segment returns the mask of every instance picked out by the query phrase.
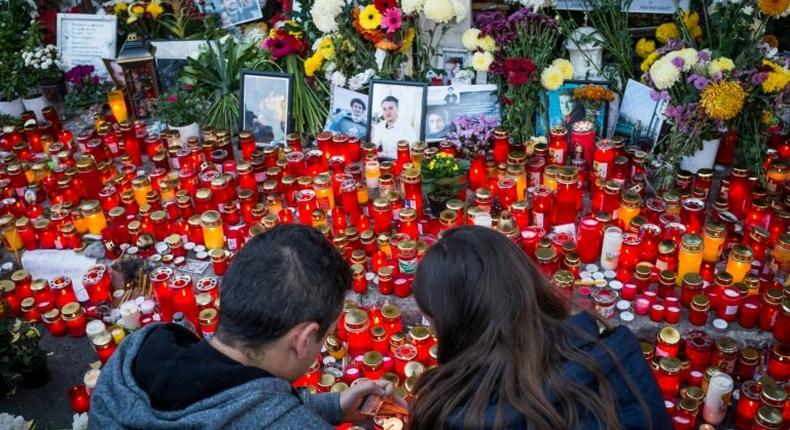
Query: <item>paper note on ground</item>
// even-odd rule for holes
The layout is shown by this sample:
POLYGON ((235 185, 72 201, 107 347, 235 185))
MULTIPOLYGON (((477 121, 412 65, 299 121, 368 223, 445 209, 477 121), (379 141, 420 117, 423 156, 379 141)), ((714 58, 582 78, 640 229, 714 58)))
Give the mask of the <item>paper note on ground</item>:
POLYGON ((79 301, 86 301, 88 297, 87 293, 82 284, 82 278, 89 268, 96 263, 96 259, 79 254, 71 250, 32 250, 25 252, 22 256, 22 263, 24 267, 31 275, 32 279, 43 279, 50 280, 57 276, 65 276, 71 278, 76 296, 79 301))

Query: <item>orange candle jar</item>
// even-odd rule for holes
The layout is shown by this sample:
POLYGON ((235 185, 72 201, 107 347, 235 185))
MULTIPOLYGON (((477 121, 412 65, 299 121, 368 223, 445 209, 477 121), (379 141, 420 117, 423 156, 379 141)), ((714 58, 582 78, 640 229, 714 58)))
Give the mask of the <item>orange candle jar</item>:
POLYGON ((221 249, 225 246, 225 242, 221 217, 218 211, 210 210, 205 212, 201 215, 200 220, 202 230, 203 242, 207 249, 221 249))
POLYGON ((734 283, 741 282, 751 269, 753 258, 753 254, 751 248, 747 246, 738 244, 734 246, 730 252, 725 271, 731 275, 732 275, 734 283))
POLYGON ((680 285, 684 276, 688 273, 699 273, 702 262, 703 252, 703 243, 702 239, 698 234, 688 233, 682 236, 681 241, 680 251, 678 255, 678 269, 677 284, 680 285))

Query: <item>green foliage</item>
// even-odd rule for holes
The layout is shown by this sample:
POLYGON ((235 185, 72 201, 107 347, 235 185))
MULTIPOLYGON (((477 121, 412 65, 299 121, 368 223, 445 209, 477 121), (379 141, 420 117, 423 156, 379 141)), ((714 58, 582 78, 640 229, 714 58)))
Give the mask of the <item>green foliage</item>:
POLYGON ((41 335, 38 329, 30 323, 18 319, 2 318, 0 322, 0 373, 7 374, 11 372, 25 373, 37 369, 46 364, 47 357, 46 352, 39 345, 41 335))
POLYGON ((174 90, 160 96, 155 108, 154 113, 156 117, 171 126, 182 127, 196 122, 200 124, 211 106, 209 100, 195 91, 183 87, 179 87, 174 90))
POLYGON ((450 155, 443 153, 437 153, 431 160, 423 159, 421 166, 421 172, 423 179, 423 191, 428 194, 436 194, 448 196, 454 196, 466 186, 466 177, 470 164, 468 160, 457 159, 450 155))
POLYGON ((29 3, 24 0, 5 0, 0 2, 0 52, 0 94, 0 99, 7 100, 13 100, 25 94, 31 82, 31 78, 22 72, 24 65, 20 53, 28 41, 32 9, 29 3))

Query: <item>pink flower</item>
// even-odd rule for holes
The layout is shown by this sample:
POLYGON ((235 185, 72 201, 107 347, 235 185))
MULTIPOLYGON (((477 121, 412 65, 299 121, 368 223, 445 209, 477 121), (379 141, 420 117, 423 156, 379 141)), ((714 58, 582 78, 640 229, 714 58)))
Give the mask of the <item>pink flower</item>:
POLYGON ((174 94, 172 94, 167 97, 167 101, 170 103, 175 103, 177 100, 177 96, 174 94))
POLYGON ((380 25, 382 29, 386 29, 388 34, 392 33, 400 29, 402 25, 402 20, 401 11, 397 8, 393 7, 387 9, 382 16, 381 24, 380 25))

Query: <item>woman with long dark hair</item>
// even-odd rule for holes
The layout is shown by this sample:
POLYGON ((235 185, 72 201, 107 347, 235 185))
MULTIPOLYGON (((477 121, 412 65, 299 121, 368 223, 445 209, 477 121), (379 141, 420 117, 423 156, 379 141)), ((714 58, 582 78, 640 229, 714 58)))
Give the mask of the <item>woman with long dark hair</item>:
POLYGON ((492 230, 480 227, 461 227, 449 231, 428 251, 418 269, 412 289, 418 305, 430 320, 438 338, 438 366, 425 373, 417 383, 409 429, 516 429, 543 430, 588 429, 625 430, 642 429, 663 430, 672 428, 659 389, 643 357, 639 341, 627 327, 610 328, 600 319, 585 311, 574 313, 571 302, 556 290, 522 251, 506 237, 492 230))

